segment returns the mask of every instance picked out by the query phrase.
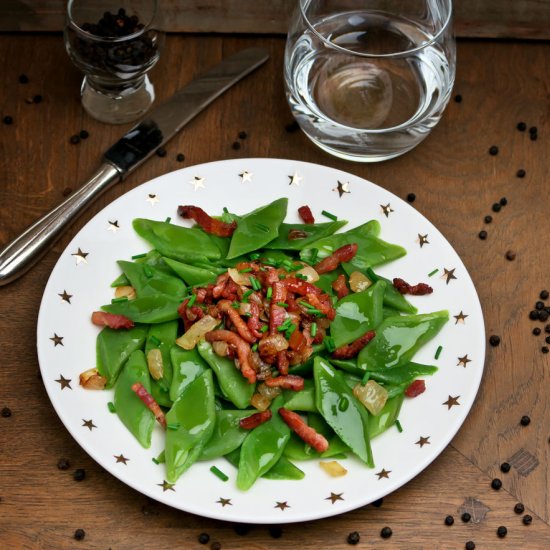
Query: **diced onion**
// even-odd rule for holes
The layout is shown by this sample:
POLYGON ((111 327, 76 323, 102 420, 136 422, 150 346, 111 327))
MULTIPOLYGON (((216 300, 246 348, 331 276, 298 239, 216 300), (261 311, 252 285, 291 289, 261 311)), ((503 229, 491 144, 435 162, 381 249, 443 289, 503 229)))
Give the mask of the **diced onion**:
POLYGON ((306 277, 307 278, 307 282, 312 283, 313 283, 319 280, 319 275, 316 270, 312 267, 306 264, 303 268, 298 271, 297 270, 297 274, 301 274, 301 275, 306 277))
POLYGON ((349 283, 350 287, 353 292, 361 292, 369 288, 372 284, 371 280, 367 276, 362 273, 358 271, 354 271, 349 277, 349 283))
POLYGON ((153 379, 159 380, 163 377, 164 373, 162 353, 159 348, 155 348, 150 350, 147 354, 147 362, 149 371, 153 379))
POLYGON ((220 340, 212 342, 212 346, 214 351, 218 356, 225 357, 228 355, 228 350, 229 348, 228 343, 220 340))
POLYGON ((343 476, 347 474, 347 470, 341 464, 336 461, 332 461, 328 462, 321 462, 319 463, 322 469, 328 474, 332 477, 339 477, 343 476))
POLYGON ((266 383, 262 383, 258 385, 257 390, 260 394, 270 400, 270 401, 282 393, 281 387, 270 387, 265 384, 266 383))
POLYGON ((252 285, 250 278, 251 273, 240 273, 238 269, 232 268, 228 268, 228 273, 231 279, 237 284, 241 286, 251 287, 252 285))
POLYGON ((353 393, 363 404, 374 416, 378 415, 386 403, 388 396, 388 391, 374 380, 369 380, 364 386, 359 382, 353 389, 353 393))
POLYGON ((204 317, 195 323, 180 337, 176 340, 176 344, 184 349, 189 350, 193 349, 196 345, 206 333, 211 331, 219 325, 220 321, 214 318, 209 315, 205 315, 204 317))
POLYGON ((97 368, 92 368, 80 374, 79 379, 80 385, 86 389, 96 390, 100 390, 104 389, 107 381, 107 379, 99 374, 97 368))
POLYGON ((271 401, 259 393, 257 392, 253 394, 250 403, 253 407, 262 412, 268 409, 271 403, 271 401))
POLYGON ((120 286, 115 288, 115 298, 127 297, 129 301, 136 298, 136 293, 135 289, 131 286, 120 286))

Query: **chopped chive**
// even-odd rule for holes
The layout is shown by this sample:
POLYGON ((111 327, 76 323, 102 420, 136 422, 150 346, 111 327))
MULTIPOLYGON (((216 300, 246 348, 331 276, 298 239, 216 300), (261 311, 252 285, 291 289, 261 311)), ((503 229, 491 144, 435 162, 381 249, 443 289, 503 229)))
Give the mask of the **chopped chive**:
POLYGON ((442 349, 443 349, 441 345, 437 348, 434 358, 437 359, 439 359, 440 353, 441 355, 442 349))
POLYGON ((154 345, 158 347, 159 346, 161 345, 161 341, 156 337, 157 336, 151 335, 149 339, 154 345))
POLYGON ((283 332, 290 328, 291 323, 290 319, 287 318, 282 324, 277 327, 277 329, 279 332, 283 332))
POLYGON ((260 230, 264 232, 268 232, 269 231, 269 227, 263 224, 259 223, 255 224, 255 227, 260 230))
POLYGON ((317 259, 319 251, 317 248, 313 248, 311 251, 311 257, 310 261, 311 263, 315 263, 317 259))
POLYGON ((429 276, 427 277, 430 277, 437 273, 440 270, 437 268, 435 269, 427 275, 429 276))
POLYGON ((361 381, 361 384, 364 385, 367 383, 370 377, 370 374, 367 370, 364 375, 361 381))
POLYGON ((132 260, 143 258, 147 256, 147 254, 145 253, 140 253, 142 254, 138 254, 131 257, 132 260))
POLYGON ((253 271, 253 269, 249 267, 249 268, 240 269, 239 272, 240 273, 248 273, 253 271))
POLYGON ((249 255, 249 258, 252 260, 256 260, 260 258, 260 254, 258 253, 253 253, 249 255))
POLYGON ((248 317, 252 317, 252 314, 250 312, 246 312, 245 311, 244 316, 250 318, 248 317))
POLYGON ((196 300, 197 295, 195 294, 193 294, 189 300, 187 307, 192 307, 194 304, 196 300))
POLYGON ((165 221, 165 223, 170 223, 171 221, 171 217, 167 217, 165 221))
POLYGON ((304 275, 300 273, 296 273, 295 277, 296 276, 297 279, 298 277, 298 279, 307 281, 308 280, 307 276, 304 275))
POLYGON ((146 277, 150 278, 153 276, 153 272, 149 266, 148 265, 144 265, 143 270, 146 277))
POLYGON ((281 264, 285 269, 290 270, 292 267, 292 262, 288 259, 284 259, 281 263, 281 264))
POLYGON ((402 428, 401 424, 397 418, 395 421, 395 425, 398 431, 401 433, 403 432, 403 428, 402 428))
POLYGON ((240 303, 236 301, 234 301, 231 303, 231 307, 234 309, 240 309, 240 303))
POLYGON ((174 431, 179 429, 180 427, 180 423, 168 423, 167 425, 167 429, 172 430, 174 431))
POLYGON ((225 482, 226 481, 230 478, 229 477, 215 466, 210 467, 210 471, 220 479, 225 482))
POLYGON ((269 287, 267 290, 266 297, 269 301, 271 299, 272 295, 272 287, 269 287))
POLYGON ((317 323, 312 323, 310 330, 310 333, 312 337, 315 337, 317 333, 317 323))
POLYGON ((116 412, 116 410, 115 406, 113 402, 108 402, 107 406, 109 411, 109 412, 114 413, 116 412))
POLYGON ((277 302, 276 304, 281 307, 286 308, 290 307, 289 306, 287 303, 283 302, 277 302))
POLYGON ((244 301, 254 292, 252 291, 254 290, 250 289, 243 293, 242 300, 243 301, 244 301))
POLYGON ((272 267, 276 267, 277 266, 277 262, 272 258, 268 258, 270 257, 266 258, 263 261, 264 264, 272 267))
POLYGON ((268 328, 268 325, 263 325, 260 330, 260 332, 264 333, 267 332, 268 328))
POLYGON ((287 277, 283 274, 279 274, 278 277, 281 280, 283 280, 287 277))
POLYGON ((335 215, 327 211, 323 210, 322 210, 321 214, 326 217, 334 221, 336 221, 339 219, 335 215))
POLYGON ((333 339, 334 338, 325 336, 323 340, 323 343, 328 352, 331 353, 335 351, 336 347, 333 339))
POLYGON ((128 301, 128 297, 126 296, 121 296, 123 297, 113 298, 111 301, 111 303, 116 303, 128 301))
POLYGON ((285 338, 288 339, 290 338, 293 333, 296 329, 297 328, 295 324, 293 323, 291 323, 291 324, 287 330, 285 332, 285 338))
POLYGON ((253 276, 250 276, 249 279, 253 289, 256 290, 261 290, 261 285, 257 278, 253 276))
POLYGON ((258 348, 258 344, 256 342, 251 348, 251 350, 255 352, 255 350, 256 352, 258 348))
POLYGON ((288 271, 293 272, 297 271, 303 268, 304 267, 300 264, 293 264, 288 270, 288 271))

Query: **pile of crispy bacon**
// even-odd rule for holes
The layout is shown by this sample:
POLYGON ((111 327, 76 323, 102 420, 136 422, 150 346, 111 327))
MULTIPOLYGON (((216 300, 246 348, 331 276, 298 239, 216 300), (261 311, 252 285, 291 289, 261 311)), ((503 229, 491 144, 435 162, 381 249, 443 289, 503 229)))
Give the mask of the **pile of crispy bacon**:
MULTIPOLYGON (((335 310, 329 295, 306 279, 317 279, 318 275, 336 269, 340 263, 350 261, 356 253, 357 245, 345 245, 313 267, 296 262, 288 268, 264 264, 261 260, 240 263, 218 277, 215 283, 193 289, 194 296, 184 300, 178 311, 183 320, 186 332, 195 323, 207 315, 223 322, 224 328, 208 331, 204 335, 219 355, 235 358, 243 375, 252 383, 263 379, 268 386, 299 390, 303 387, 303 379, 288 374, 289 366, 304 363, 312 353, 312 345, 322 343, 331 320, 335 318, 335 310), (272 377, 272 370, 275 366, 280 376, 272 377), (315 322, 316 329, 312 335, 312 326, 315 322)), ((358 341, 333 351, 333 357, 345 358, 354 356, 373 337, 371 333, 368 338, 363 337, 358 341)))

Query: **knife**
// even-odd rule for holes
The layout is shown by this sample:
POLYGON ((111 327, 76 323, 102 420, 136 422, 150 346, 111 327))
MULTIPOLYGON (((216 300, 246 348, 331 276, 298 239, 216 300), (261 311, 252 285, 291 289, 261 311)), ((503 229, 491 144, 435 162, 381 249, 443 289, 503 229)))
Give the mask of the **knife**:
POLYGON ((66 227, 103 192, 122 180, 144 162, 159 148, 175 135, 190 121, 225 91, 264 63, 270 57, 263 48, 250 48, 225 59, 219 64, 178 91, 166 102, 153 109, 147 117, 131 129, 104 153, 102 163, 95 173, 74 194, 29 227, 18 237, 0 250, 0 286, 12 282, 33 266, 37 261, 57 239, 66 227))

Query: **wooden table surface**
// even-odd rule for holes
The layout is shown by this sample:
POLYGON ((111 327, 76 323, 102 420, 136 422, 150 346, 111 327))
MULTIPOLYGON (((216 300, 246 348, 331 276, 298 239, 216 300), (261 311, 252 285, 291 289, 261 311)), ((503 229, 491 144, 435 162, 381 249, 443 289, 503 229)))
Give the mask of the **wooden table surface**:
MULTIPOLYGON (((550 287, 549 207, 550 97, 550 44, 479 41, 459 42, 456 93, 462 95, 462 102, 451 101, 438 127, 416 150, 398 159, 372 166, 349 163, 324 155, 299 132, 287 133, 285 127, 292 119, 284 97, 282 77, 283 37, 170 36, 153 76, 159 100, 167 97, 197 74, 230 53, 257 43, 272 54, 268 64, 224 95, 168 144, 166 158, 153 157, 127 180, 105 194, 85 213, 35 268, 13 284, 0 288, 0 408, 10 408, 11 416, 0 415, 0 549, 65 549, 202 548, 197 536, 204 531, 223 548, 347 548, 346 536, 353 531, 361 533, 359 548, 464 548, 466 541, 473 540, 479 549, 550 548, 550 355, 543 354, 545 324, 528 319, 541 290, 550 287), (499 347, 488 346, 483 381, 474 407, 457 436, 429 468, 383 501, 382 507, 367 506, 340 516, 304 524, 281 525, 282 531, 252 525, 246 535, 236 533, 234 525, 191 515, 152 501, 111 476, 80 448, 57 417, 41 382, 35 348, 36 321, 43 289, 58 256, 79 229, 100 209, 136 185, 182 166, 175 158, 180 151, 185 154, 184 166, 220 159, 243 157, 278 157, 314 162, 342 169, 373 181, 401 197, 416 193, 415 207, 441 230, 462 258, 475 283, 484 312, 487 335, 501 336, 499 347), (519 120, 538 127, 537 141, 515 128, 519 120), (527 526, 513 508, 520 501, 534 520, 527 526), (231 147, 241 129, 249 134, 238 151, 231 147), (504 196, 509 203, 496 215, 490 206, 504 196), (85 468, 86 479, 79 483, 72 479, 75 468, 85 468), (70 461, 70 469, 62 472, 56 465, 62 456, 70 461), (379 530, 390 525, 394 536, 383 541, 379 530), (78 541, 72 536, 77 528, 85 529, 85 540, 78 541), (502 478, 502 490, 491 489, 492 478, 502 478), (501 539, 495 534, 499 526, 506 526, 509 534, 501 539), (469 524, 459 520, 463 510, 473 515, 469 524), (443 525, 448 513, 456 517, 453 527, 443 525), (498 466, 507 460, 513 468, 502 474, 498 466), (523 414, 532 418, 527 428, 519 424, 523 414), (489 232, 486 241, 477 237, 481 228, 489 232), (493 144, 500 148, 497 156, 487 154, 493 144), (544 329, 539 337, 531 333, 536 325, 544 329), (515 252, 515 261, 505 259, 506 251, 515 252), (524 178, 515 177, 519 168, 527 171, 524 178), (493 214, 493 223, 483 224, 487 214, 493 214)), ((61 35, 0 35, 0 114, 13 116, 12 125, 0 124, 0 243, 7 243, 35 219, 63 200, 63 194, 90 175, 105 148, 119 137, 124 128, 97 123, 84 113, 79 101, 80 75, 65 55, 61 35), (69 137, 85 128, 91 137, 77 145, 69 145, 69 137), (38 93, 44 97, 41 103, 25 102, 38 93), (29 76, 28 85, 17 82, 21 72, 29 76)))

